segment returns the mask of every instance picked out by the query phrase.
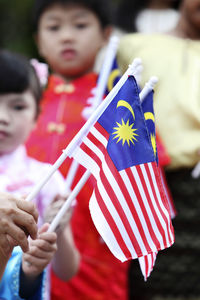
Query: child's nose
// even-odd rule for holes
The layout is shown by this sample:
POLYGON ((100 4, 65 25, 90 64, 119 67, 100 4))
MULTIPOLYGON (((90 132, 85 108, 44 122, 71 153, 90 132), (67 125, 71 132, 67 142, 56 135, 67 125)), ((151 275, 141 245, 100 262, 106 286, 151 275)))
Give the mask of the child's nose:
POLYGON ((0 108, 0 124, 8 124, 10 121, 10 117, 9 113, 6 109, 0 108))
POLYGON ((62 29, 60 33, 60 38, 61 36, 62 41, 66 41, 71 40, 73 39, 74 35, 71 29, 70 28, 66 28, 66 27, 62 29))

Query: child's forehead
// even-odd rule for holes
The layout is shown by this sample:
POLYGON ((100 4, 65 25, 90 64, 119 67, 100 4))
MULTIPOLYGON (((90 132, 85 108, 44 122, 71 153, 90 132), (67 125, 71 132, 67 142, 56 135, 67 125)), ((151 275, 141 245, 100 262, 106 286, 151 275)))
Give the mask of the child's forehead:
POLYGON ((32 94, 30 90, 25 90, 27 91, 19 92, 2 93, 4 94, 0 93, 0 102, 3 103, 1 102, 7 103, 11 103, 21 101, 25 102, 28 101, 33 101, 35 102, 34 96, 32 94))

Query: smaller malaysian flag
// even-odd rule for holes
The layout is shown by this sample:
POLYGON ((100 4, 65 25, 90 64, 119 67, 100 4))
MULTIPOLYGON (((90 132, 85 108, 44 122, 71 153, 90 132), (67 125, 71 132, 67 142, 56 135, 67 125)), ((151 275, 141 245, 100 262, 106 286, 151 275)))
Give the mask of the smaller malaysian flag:
POLYGON ((76 148, 72 156, 93 174, 96 179, 96 184, 89 204, 92 218, 97 229, 105 242, 113 254, 122 261, 142 257, 148 255, 154 255, 157 251, 171 246, 174 241, 174 234, 168 207, 151 141, 150 141, 146 123, 139 98, 138 89, 134 76, 130 76, 110 104, 99 118, 97 122, 91 127, 87 136, 83 138, 81 145, 76 148))
POLYGON ((158 166, 162 183, 164 190, 169 206, 171 218, 175 217, 177 213, 172 196, 167 183, 164 170, 164 166, 170 163, 170 158, 167 153, 165 148, 164 147, 160 137, 156 132, 155 125, 155 121, 153 105, 153 91, 151 91, 145 98, 142 102, 142 107, 147 126, 148 127, 149 137, 151 141, 154 152, 158 166))

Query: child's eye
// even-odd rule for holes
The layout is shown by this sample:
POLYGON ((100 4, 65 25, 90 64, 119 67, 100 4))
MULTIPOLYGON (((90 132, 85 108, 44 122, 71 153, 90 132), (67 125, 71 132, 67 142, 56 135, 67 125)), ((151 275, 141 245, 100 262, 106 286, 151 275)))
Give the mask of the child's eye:
POLYGON ((87 27, 89 25, 86 23, 78 23, 74 26, 76 26, 76 28, 81 29, 83 29, 87 27))
POLYGON ((24 105, 16 105, 12 107, 14 108, 12 109, 19 111, 26 109, 26 106, 24 105))
POLYGON ((49 26, 46 28, 50 31, 56 31, 60 28, 59 27, 58 25, 51 25, 53 26, 49 26))

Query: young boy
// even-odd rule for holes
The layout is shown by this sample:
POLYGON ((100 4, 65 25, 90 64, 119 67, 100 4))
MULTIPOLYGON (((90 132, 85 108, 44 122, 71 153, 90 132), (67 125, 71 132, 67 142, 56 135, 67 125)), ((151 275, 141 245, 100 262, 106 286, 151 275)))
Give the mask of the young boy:
MULTIPOLYGON (((21 195, 27 195, 38 181, 40 177, 47 172, 49 165, 37 161, 27 156, 23 143, 24 143, 35 124, 39 110, 39 101, 41 97, 41 89, 36 75, 33 68, 27 60, 19 55, 4 51, 0 51, 0 159, 0 190, 7 192, 12 193, 16 196, 21 195)), ((46 207, 50 204, 51 200, 63 191, 63 177, 57 172, 50 180, 34 200, 39 212, 38 226, 42 225, 36 240, 30 241, 30 248, 28 252, 24 254, 17 248, 15 248, 5 270, 4 275, 0 284, 0 299, 17 299, 33 297, 35 299, 49 299, 48 272, 47 278, 42 276, 43 271, 53 258, 53 266, 56 273, 64 279, 74 275, 78 267, 78 254, 74 245, 69 226, 65 226, 63 233, 58 233, 56 246, 56 233, 46 232, 48 228, 47 224, 42 224, 44 220, 44 214, 46 207), (65 267, 65 273, 62 271, 65 267)), ((7 253, 7 259, 11 253, 7 253)))
MULTIPOLYGON (((36 0, 34 10, 34 20, 37 45, 41 55, 49 65, 53 74, 49 78, 48 85, 43 97, 41 114, 36 129, 31 136, 27 144, 29 154, 43 161, 54 162, 74 136, 81 128, 85 122, 82 113, 92 90, 96 85, 97 77, 93 70, 98 52, 107 41, 111 31, 108 5, 110 1, 98 0, 36 0)), ((108 300, 127 299, 127 270, 128 264, 123 264, 112 255, 96 230, 90 216, 89 209, 89 201, 93 188, 93 183, 91 178, 78 195, 72 218, 72 228, 76 244, 81 254, 81 264, 79 272, 73 279, 65 283, 60 280, 52 273, 52 299, 66 299, 66 294, 68 299, 83 299, 92 300, 97 299, 108 300)), ((61 167, 62 174, 66 176, 71 162, 67 159, 61 167)), ((78 181, 84 171, 80 166, 73 184, 78 181)))

